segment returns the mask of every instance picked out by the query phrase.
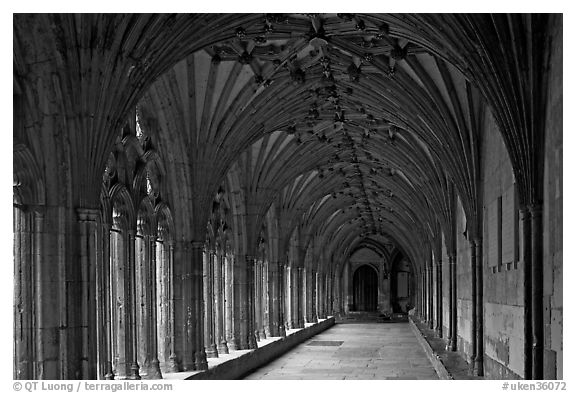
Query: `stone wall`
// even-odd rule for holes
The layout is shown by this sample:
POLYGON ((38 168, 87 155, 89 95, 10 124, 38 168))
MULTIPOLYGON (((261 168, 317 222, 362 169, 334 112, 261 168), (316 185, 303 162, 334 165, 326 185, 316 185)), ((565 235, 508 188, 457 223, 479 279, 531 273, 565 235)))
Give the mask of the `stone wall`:
POLYGON ((554 24, 555 28, 550 63, 548 86, 548 96, 546 118, 543 218, 544 245, 543 249, 544 269, 544 360, 545 367, 544 379, 563 378, 563 365, 562 361, 563 349, 562 341, 563 321, 563 294, 562 278, 563 272, 562 253, 563 193, 562 167, 563 153, 563 135, 562 130, 563 106, 562 47, 563 43, 562 32, 563 27, 561 14, 554 24))
POLYGON ((502 138, 493 118, 488 110, 485 117, 485 124, 483 140, 483 256, 484 292, 484 335, 485 373, 488 378, 517 378, 524 374, 524 345, 523 266, 521 262, 520 221, 518 213, 519 204, 516 195, 516 188, 510 160, 502 138))

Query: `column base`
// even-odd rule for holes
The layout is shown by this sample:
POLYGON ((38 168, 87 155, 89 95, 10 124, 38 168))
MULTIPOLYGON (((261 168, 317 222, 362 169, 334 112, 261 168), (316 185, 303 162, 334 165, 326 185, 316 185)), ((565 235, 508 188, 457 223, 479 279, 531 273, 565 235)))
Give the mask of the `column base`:
POLYGON ((104 375, 104 379, 107 380, 114 380, 115 376, 113 370, 111 362, 107 361, 106 364, 106 370, 104 375))
POLYGON ((270 328, 271 327, 267 326, 264 328, 263 335, 264 333, 264 338, 271 337, 272 337, 272 333, 270 328))
POLYGON ((281 337, 286 337, 286 330, 283 324, 279 326, 278 331, 278 335, 281 337))
POLYGON ((217 348, 215 344, 211 344, 211 345, 205 348, 205 353, 207 358, 217 358, 218 356, 218 352, 217 348))
POLYGON ((139 369, 140 369, 139 365, 135 362, 131 364, 130 369, 130 375, 125 379, 134 380, 140 380, 141 378, 139 374, 139 369))
POLYGON ((219 343, 217 349, 220 354, 227 354, 229 353, 229 349, 226 341, 223 341, 219 343))
POLYGON ((195 369, 198 370, 206 370, 208 369, 207 356, 205 352, 204 351, 200 351, 195 353, 195 369))
POLYGON ((477 357, 474 361, 474 375, 477 376, 482 376, 484 375, 483 364, 483 359, 477 357))
POLYGON ((260 340, 261 339, 265 339, 269 336, 265 333, 267 332, 263 329, 259 331, 260 340))
POLYGON ((195 371, 197 368, 195 363, 190 363, 184 362, 182 365, 182 371, 195 371))
POLYGON ((163 379, 162 374, 160 369, 159 362, 157 359, 153 359, 153 360, 143 366, 142 369, 143 372, 141 376, 142 379, 163 379))
POLYGON ((167 367, 168 372, 177 372, 181 371, 181 369, 177 356, 173 353, 172 353, 169 358, 169 361, 167 367))
POLYGON ((238 346, 234 337, 229 337, 227 340, 227 346, 229 351, 236 351, 238 348, 238 346))
POLYGON ((246 349, 257 349, 258 347, 256 340, 255 335, 251 334, 249 334, 248 339, 248 348, 246 349))
POLYGON ((256 341, 260 341, 260 335, 258 330, 257 329, 254 333, 254 334, 256 341))

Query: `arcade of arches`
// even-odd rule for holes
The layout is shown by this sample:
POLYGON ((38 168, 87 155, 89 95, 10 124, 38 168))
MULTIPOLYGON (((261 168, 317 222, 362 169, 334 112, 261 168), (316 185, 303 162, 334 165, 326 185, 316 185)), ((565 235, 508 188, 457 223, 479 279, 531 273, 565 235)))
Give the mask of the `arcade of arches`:
POLYGON ((372 14, 15 14, 13 19, 14 307, 14 377, 21 379, 116 379, 161 378, 163 373, 206 369, 208 358, 236 350, 256 348, 261 339, 328 317, 369 311, 385 315, 408 313, 427 324, 470 364, 472 374, 493 378, 559 379, 563 378, 562 222, 562 15, 372 14))

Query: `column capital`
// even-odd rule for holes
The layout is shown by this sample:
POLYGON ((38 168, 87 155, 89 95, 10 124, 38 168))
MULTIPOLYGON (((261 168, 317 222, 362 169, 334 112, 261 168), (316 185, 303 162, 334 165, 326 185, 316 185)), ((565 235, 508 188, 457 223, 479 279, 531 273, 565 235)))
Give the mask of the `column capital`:
POLYGON ((191 241, 190 244, 193 250, 194 249, 203 249, 204 247, 204 242, 198 241, 191 241))
POLYGON ((530 213, 532 216, 541 215, 542 213, 542 203, 534 203, 527 206, 530 213))
POLYGON ((100 209, 86 208, 77 208, 76 211, 77 212, 79 221, 98 221, 101 215, 101 213, 100 209))

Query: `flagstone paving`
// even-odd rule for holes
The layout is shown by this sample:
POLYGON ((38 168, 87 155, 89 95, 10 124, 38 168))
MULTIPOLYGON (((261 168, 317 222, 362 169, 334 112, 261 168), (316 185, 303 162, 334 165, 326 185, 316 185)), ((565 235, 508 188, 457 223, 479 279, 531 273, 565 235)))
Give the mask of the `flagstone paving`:
POLYGON ((438 379, 437 374, 407 323, 348 323, 339 324, 313 337, 245 378, 261 380, 268 379, 311 379, 315 380, 338 379, 420 379, 425 380, 438 379))

